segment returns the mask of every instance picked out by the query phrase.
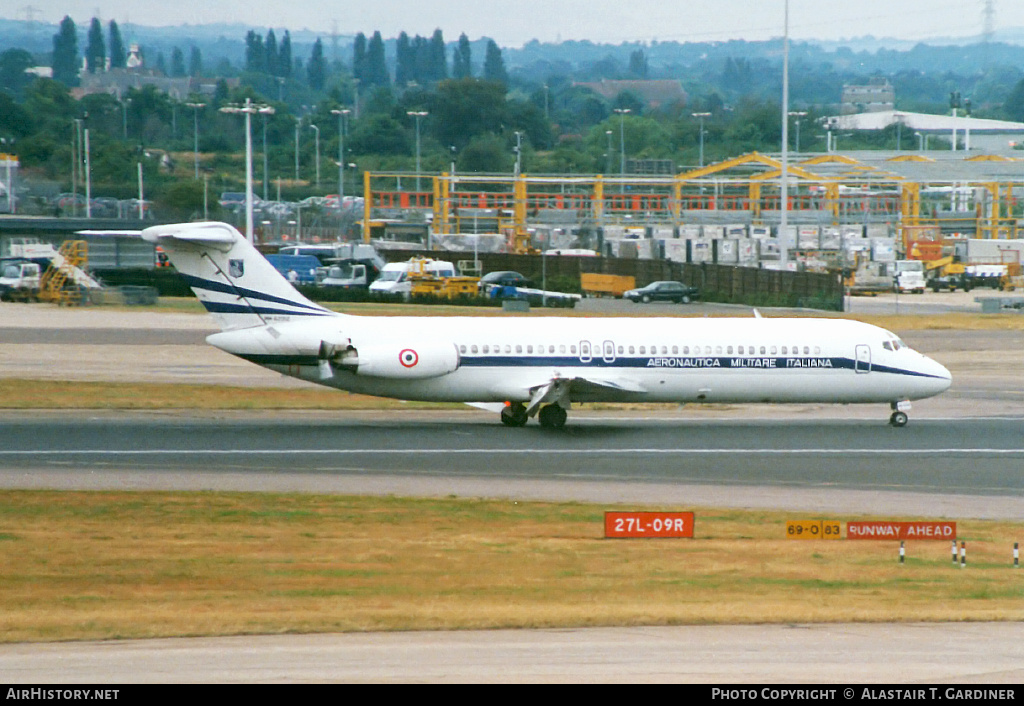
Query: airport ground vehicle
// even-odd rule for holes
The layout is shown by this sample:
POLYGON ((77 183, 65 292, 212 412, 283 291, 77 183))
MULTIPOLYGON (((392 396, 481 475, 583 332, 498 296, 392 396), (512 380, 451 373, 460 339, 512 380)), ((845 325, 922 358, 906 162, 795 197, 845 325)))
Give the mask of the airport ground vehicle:
POLYGON ((347 259, 334 262, 327 266, 318 268, 316 274, 316 284, 323 287, 332 287, 344 289, 367 289, 380 276, 380 270, 372 262, 347 259))
POLYGON ((303 284, 316 284, 316 271, 321 265, 320 260, 313 255, 293 255, 271 254, 266 258, 279 272, 287 278, 289 282, 303 284))
POLYGON ((426 258, 413 258, 405 262, 389 263, 383 267, 378 278, 369 287, 369 292, 385 295, 401 295, 407 298, 411 294, 412 286, 410 275, 415 272, 424 275, 441 278, 456 277, 456 270, 454 264, 448 261, 433 260, 426 258))
POLYGON ((894 264, 893 273, 893 290, 899 293, 923 293, 926 287, 925 270, 925 262, 918 260, 897 260, 894 264))
POLYGON ((622 296, 634 302, 648 303, 654 301, 671 301, 677 303, 688 303, 699 297, 699 289, 677 281, 655 281, 641 288, 628 290, 622 296))
POLYGON ((37 262, 20 258, 0 260, 0 301, 33 301, 38 300, 42 270, 41 265, 37 262))
POLYGON ((78 304, 88 300, 88 290, 102 290, 102 284, 87 272, 87 246, 85 241, 65 241, 59 249, 33 238, 14 238, 9 245, 11 257, 5 260, 0 268, 0 298, 19 301, 42 300, 62 304, 78 304))
POLYGON ((513 271, 496 271, 486 274, 480 278, 479 287, 481 295, 504 300, 504 299, 526 300, 532 306, 574 308, 576 303, 582 299, 580 295, 539 289, 532 286, 532 282, 520 273, 513 271))

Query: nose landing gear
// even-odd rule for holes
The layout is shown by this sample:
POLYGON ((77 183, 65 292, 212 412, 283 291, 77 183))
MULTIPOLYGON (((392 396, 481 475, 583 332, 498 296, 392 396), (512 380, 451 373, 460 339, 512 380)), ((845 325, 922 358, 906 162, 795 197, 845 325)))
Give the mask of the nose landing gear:
POLYGON ((889 420, 889 424, 896 428, 903 427, 907 425, 909 419, 906 412, 910 407, 909 401, 891 402, 892 413, 889 420))
POLYGON ((908 422, 908 414, 898 411, 891 414, 889 424, 894 427, 904 427, 908 422))

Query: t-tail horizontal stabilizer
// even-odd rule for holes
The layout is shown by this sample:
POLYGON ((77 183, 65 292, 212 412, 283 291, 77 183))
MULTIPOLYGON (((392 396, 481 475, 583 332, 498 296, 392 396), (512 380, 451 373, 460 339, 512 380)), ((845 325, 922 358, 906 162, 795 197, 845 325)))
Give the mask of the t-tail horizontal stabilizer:
POLYGON ((150 227, 141 234, 145 240, 161 246, 177 270, 186 280, 204 306, 217 320, 223 330, 244 328, 312 316, 330 316, 334 313, 312 302, 301 294, 233 227, 225 223, 201 222, 150 227))

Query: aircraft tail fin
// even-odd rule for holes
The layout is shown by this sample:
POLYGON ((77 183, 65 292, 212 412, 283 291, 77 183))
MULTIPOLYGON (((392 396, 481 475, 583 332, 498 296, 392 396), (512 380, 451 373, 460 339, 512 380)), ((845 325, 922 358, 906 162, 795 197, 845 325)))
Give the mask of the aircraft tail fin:
POLYGON ((304 297, 232 225, 216 222, 199 222, 149 227, 141 232, 144 239, 160 246, 210 314, 214 316, 223 331, 264 325, 272 321, 280 321, 312 316, 330 316, 335 314, 304 297))

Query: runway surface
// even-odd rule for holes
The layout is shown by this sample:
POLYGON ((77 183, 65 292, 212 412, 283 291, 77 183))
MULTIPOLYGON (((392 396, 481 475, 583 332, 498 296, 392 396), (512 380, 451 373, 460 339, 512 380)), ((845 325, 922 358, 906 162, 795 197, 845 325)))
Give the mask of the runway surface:
MULTIPOLYGON (((903 339, 953 370, 955 383, 946 395, 916 404, 906 429, 889 428, 885 406, 847 407, 816 405, 573 412, 565 430, 505 429, 489 414, 477 411, 339 412, 0 412, 0 487, 30 488, 204 489, 521 498, 624 504, 769 508, 900 517, 1024 518, 1024 335, 1020 332, 908 331, 903 339)), ((510 682, 893 683, 1020 683, 1024 678, 1021 624, 741 626, 239 637, 0 646, 0 673, 11 683, 259 682, 346 681, 510 682)), ((201 315, 155 315, 138 312, 72 311, 4 304, 0 308, 0 377, 181 382, 262 386, 303 385, 225 355, 202 343, 213 322, 201 315)), ((930 312, 949 300, 902 297, 900 307, 930 312)), ((892 302, 853 300, 887 314, 892 302)), ((978 306, 960 298, 958 307, 978 306)))
MULTIPOLYGON (((909 688, 920 689, 929 684, 1004 684, 1019 696, 1024 674, 1024 643, 1019 638, 1021 626, 1009 622, 953 625, 911 624, 894 626, 850 624, 658 627, 545 630, 381 633, 333 635, 292 635, 0 646, 0 672, 8 683, 64 684, 107 683, 123 685, 154 681, 166 683, 374 682, 429 683, 613 683, 771 684, 842 684, 827 701, 862 700, 865 689, 854 684, 917 685, 909 688)), ((939 687, 940 698, 956 698, 956 692, 939 687)), ((780 697, 758 691, 758 698, 783 701, 780 697)), ((711 694, 691 689, 687 695, 711 694)))

